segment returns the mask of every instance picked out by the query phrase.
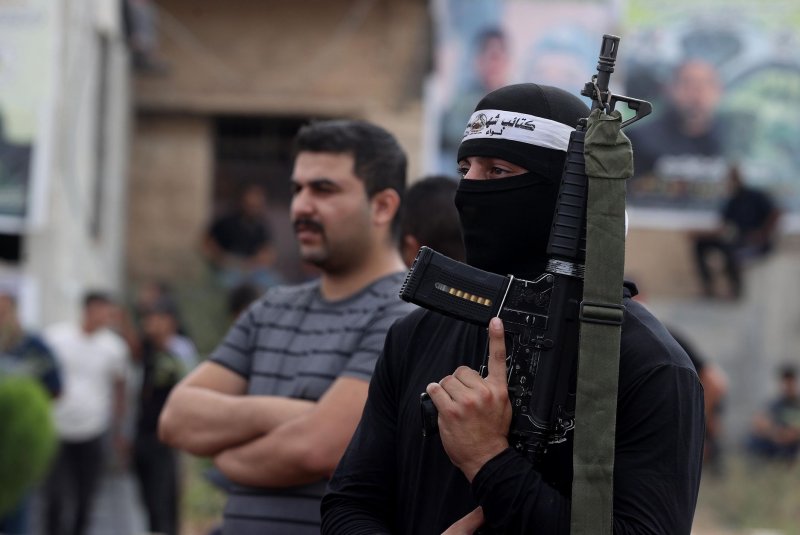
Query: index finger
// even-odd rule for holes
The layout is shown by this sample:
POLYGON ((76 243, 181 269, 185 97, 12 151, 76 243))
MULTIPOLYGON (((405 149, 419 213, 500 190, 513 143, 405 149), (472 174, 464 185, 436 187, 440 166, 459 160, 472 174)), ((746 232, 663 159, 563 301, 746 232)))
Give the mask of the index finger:
POLYGON ((487 381, 506 386, 507 382, 506 348, 505 343, 505 336, 502 321, 497 317, 491 319, 488 330, 489 338, 489 352, 487 381))
POLYGON ((449 527, 442 535, 471 535, 484 524, 484 515, 480 506, 475 509, 449 527))

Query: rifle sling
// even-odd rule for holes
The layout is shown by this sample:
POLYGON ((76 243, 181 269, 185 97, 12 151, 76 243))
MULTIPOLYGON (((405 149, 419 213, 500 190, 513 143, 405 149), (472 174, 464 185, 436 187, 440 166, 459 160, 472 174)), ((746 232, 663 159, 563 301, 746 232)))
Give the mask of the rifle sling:
POLYGON ((621 114, 616 110, 607 114, 596 108, 590 115, 586 132, 584 151, 588 184, 585 276, 581 314, 575 426, 574 435, 571 535, 611 535, 613 531, 613 477, 616 415, 621 328, 623 314, 622 295, 625 243, 625 180, 633 174, 631 143, 621 131, 621 114))

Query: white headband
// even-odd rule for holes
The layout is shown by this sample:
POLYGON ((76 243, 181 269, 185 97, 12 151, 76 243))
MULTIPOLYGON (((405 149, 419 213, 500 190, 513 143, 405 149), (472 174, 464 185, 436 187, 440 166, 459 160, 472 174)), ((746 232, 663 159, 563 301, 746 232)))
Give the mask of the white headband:
POLYGON ((462 142, 470 139, 489 138, 511 140, 566 152, 570 135, 574 128, 559 122, 531 115, 501 110, 488 109, 475 111, 472 115, 465 130, 462 142))

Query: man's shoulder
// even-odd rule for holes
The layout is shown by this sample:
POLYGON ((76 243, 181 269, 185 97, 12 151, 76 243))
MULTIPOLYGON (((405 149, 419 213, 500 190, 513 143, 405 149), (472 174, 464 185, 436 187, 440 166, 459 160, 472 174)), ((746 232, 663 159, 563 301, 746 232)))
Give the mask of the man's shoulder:
POLYGON ((355 312, 360 311, 374 315, 384 312, 401 311, 407 312, 413 310, 415 306, 402 300, 399 294, 406 275, 406 271, 398 271, 384 276, 370 283, 349 297, 330 304, 334 307, 355 312))
POLYGON ((118 356, 126 356, 128 349, 127 344, 121 335, 111 329, 105 328, 97 332, 96 337, 97 342, 110 352, 118 356))
POLYGON ((241 326, 250 325, 257 325, 274 320, 290 311, 308 310, 312 303, 319 294, 319 279, 292 285, 276 285, 270 287, 249 305, 245 312, 241 314, 237 320, 237 325, 241 326))
POLYGON ((285 303, 292 303, 304 298, 309 298, 318 295, 320 286, 319 278, 295 284, 282 284, 269 287, 253 304, 254 307, 267 307, 276 306, 285 303))
POLYGON ((403 315, 417 307, 401 300, 399 296, 399 291, 405 278, 405 272, 397 272, 382 277, 366 286, 347 298, 338 301, 328 302, 323 299, 320 292, 320 278, 293 285, 279 285, 270 288, 249 308, 255 319, 270 314, 277 310, 290 310, 306 309, 324 313, 328 315, 338 310, 348 314, 367 314, 373 318, 384 314, 403 315))
POLYGON ((620 365, 622 378, 622 370, 627 370, 630 376, 636 376, 649 373, 658 368, 666 366, 677 368, 684 368, 696 373, 693 365, 686 352, 669 332, 665 326, 641 304, 631 299, 627 299, 621 342, 621 358, 620 365))
POLYGON ((372 301, 376 306, 399 306, 411 310, 414 306, 404 301, 400 297, 399 293, 408 272, 402 271, 389 274, 375 281, 365 288, 361 295, 368 301, 372 301))
POLYGON ((51 350, 45 341, 44 338, 37 333, 31 332, 25 332, 21 342, 17 345, 23 352, 34 352, 49 355, 51 354, 51 350))
POLYGON ((42 332, 42 335, 48 343, 58 343, 68 339, 77 337, 80 329, 78 325, 72 322, 65 321, 48 325, 42 332))
POLYGON ((403 270, 389 273, 382 276, 371 282, 362 288, 356 295, 367 293, 374 295, 379 295, 385 297, 399 298, 399 291, 407 275, 407 271, 403 270))
POLYGON ((315 278, 304 282, 293 284, 283 284, 272 286, 266 291, 262 295, 260 299, 266 301, 275 301, 293 299, 300 295, 314 294, 319 292, 320 284, 320 279, 315 278))

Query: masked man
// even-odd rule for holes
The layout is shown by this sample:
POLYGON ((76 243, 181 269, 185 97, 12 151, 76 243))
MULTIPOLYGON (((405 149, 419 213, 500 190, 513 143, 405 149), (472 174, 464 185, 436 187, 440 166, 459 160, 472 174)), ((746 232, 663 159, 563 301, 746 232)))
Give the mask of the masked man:
MULTIPOLYGON (((507 438, 511 415, 506 378, 505 346, 501 320, 494 318, 488 330, 420 308, 392 326, 374 374, 364 415, 322 501, 323 534, 389 533, 398 534, 473 533, 480 527, 492 533, 570 533, 573 433, 561 444, 553 444, 536 463, 509 446, 507 438), (427 390, 438 410, 439 434, 423 438, 419 396, 427 390), (488 374, 484 379, 477 373, 489 346, 488 374)), ((545 270, 547 245, 570 133, 589 111, 580 99, 557 88, 522 83, 495 90, 481 100, 470 119, 457 155, 462 178, 455 199, 463 230, 467 264, 495 273, 531 279, 545 270), (518 117, 527 128, 486 124, 486 117, 518 117)), ((703 396, 698 377, 686 354, 658 321, 631 297, 637 292, 633 285, 625 284, 624 299, 614 473, 614 533, 689 534, 698 491, 702 453, 703 396)))

